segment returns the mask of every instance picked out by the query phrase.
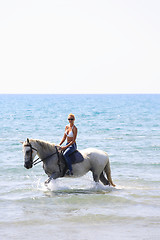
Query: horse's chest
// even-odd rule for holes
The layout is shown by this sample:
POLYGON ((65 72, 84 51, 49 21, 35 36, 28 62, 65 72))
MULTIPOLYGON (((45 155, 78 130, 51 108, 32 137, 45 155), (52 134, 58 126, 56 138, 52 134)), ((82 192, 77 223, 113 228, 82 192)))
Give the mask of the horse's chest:
POLYGON ((53 169, 51 165, 47 162, 43 164, 43 168, 45 172, 47 175, 51 175, 53 173, 53 169))

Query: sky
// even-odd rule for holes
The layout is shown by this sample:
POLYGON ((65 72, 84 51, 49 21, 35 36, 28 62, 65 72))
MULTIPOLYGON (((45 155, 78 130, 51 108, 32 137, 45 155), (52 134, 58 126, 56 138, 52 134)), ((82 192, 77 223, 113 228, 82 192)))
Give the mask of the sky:
POLYGON ((160 0, 48 0, 0 0, 0 93, 33 93, 56 94, 60 93, 65 94, 83 94, 94 93, 98 94, 111 93, 160 93, 160 0))

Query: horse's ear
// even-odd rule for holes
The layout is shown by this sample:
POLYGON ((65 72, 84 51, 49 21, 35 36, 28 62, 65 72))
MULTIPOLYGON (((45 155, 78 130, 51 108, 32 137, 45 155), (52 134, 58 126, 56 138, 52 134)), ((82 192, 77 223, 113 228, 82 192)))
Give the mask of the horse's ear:
POLYGON ((27 143, 29 143, 29 138, 27 138, 27 143))

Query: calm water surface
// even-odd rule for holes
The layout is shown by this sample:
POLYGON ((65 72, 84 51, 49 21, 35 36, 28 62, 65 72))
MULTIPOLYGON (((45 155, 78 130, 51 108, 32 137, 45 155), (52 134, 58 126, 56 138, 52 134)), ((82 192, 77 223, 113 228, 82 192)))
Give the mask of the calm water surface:
POLYGON ((100 239, 160 239, 160 120, 160 95, 0 95, 0 158, 1 162, 0 183, 0 206, 1 210, 0 229, 0 238, 5 240, 12 239, 77 239, 81 240, 100 239), (40 164, 30 170, 26 170, 23 166, 23 158, 22 147, 19 141, 24 141, 27 137, 45 140, 58 144, 63 136, 65 126, 68 122, 67 117, 70 112, 76 115, 76 125, 78 129, 78 136, 77 143, 79 149, 93 147, 107 151, 110 158, 113 182, 116 184, 116 188, 94 184, 90 173, 83 177, 74 179, 62 178, 50 183, 49 189, 45 188, 43 183, 47 178, 40 164))

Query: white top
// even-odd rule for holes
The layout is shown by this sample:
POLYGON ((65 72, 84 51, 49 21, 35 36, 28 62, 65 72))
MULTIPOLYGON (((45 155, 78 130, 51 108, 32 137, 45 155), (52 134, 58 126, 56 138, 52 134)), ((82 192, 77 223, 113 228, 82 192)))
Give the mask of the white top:
POLYGON ((74 125, 72 126, 72 130, 67 134, 68 127, 67 130, 65 132, 66 136, 69 137, 73 137, 73 132, 74 125))

